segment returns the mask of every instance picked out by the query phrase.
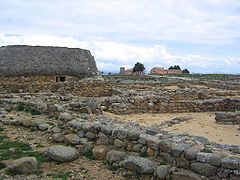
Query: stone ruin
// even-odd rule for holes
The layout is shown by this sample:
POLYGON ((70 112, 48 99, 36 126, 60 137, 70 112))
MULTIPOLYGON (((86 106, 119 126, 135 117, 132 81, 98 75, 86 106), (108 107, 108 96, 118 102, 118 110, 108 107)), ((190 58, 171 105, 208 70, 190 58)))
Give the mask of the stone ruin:
POLYGON ((0 82, 8 84, 11 83, 23 83, 29 82, 33 83, 38 82, 42 83, 49 82, 53 83, 56 82, 72 81, 76 81, 80 78, 91 77, 98 75, 98 72, 94 58, 88 50, 76 48, 53 47, 39 46, 11 45, 13 46, 6 46, 0 47, 0 82))
MULTIPOLYGON (((133 76, 129 79, 123 79, 127 76, 105 76, 103 80, 93 80, 74 82, 64 82, 65 86, 60 85, 36 83, 29 83, 28 89, 20 85, 15 87, 3 83, 0 96, 1 109, 0 124, 4 126, 17 126, 44 132, 48 135, 50 142, 59 144, 48 147, 45 153, 51 159, 58 162, 64 162, 73 161, 85 154, 91 152, 95 159, 107 161, 110 165, 125 170, 124 176, 126 177, 133 172, 140 174, 142 179, 205 180, 235 180, 240 179, 240 144, 229 145, 210 142, 207 138, 184 133, 173 132, 164 130, 164 127, 190 120, 191 116, 178 117, 155 126, 143 126, 136 122, 127 122, 106 116, 103 112, 108 112, 116 114, 187 112, 216 112, 216 123, 239 124, 240 93, 237 89, 240 85, 239 77, 229 76, 230 81, 220 77, 213 78, 205 77, 189 79, 165 78, 149 76, 143 76, 133 76), (53 119, 40 118, 24 119, 19 118, 13 119, 5 117, 9 109, 15 111, 20 109, 29 112, 33 110, 40 112, 41 116, 46 115, 57 118, 53 119), (70 144, 75 147, 66 146, 70 144)), ((23 161, 31 161, 33 171, 37 167, 34 159, 19 159, 23 161)), ((7 168, 15 168, 10 164, 7 168)))

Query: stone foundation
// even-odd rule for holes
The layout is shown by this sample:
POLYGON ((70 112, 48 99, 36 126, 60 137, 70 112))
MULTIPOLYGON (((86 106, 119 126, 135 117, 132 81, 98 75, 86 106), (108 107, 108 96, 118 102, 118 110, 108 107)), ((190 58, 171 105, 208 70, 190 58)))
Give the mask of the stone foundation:
POLYGON ((237 112, 219 112, 215 113, 215 117, 216 123, 227 124, 240 124, 240 111, 235 111, 237 112))
MULTIPOLYGON (((30 128, 36 128, 45 131, 49 133, 53 133, 52 140, 60 141, 59 137, 62 137, 61 142, 65 141, 76 146, 80 152, 85 152, 93 148, 92 152, 95 157, 101 159, 106 159, 111 164, 150 177, 154 177, 158 179, 178 179, 178 178, 198 180, 205 179, 218 179, 233 180, 240 178, 240 157, 232 155, 221 150, 215 152, 209 148, 209 142, 206 138, 197 136, 191 136, 186 133, 178 133, 161 130, 157 131, 145 126, 140 126, 129 122, 125 123, 117 122, 98 121, 90 123, 89 121, 81 120, 73 120, 65 124, 62 130, 54 124, 52 128, 51 125, 41 122, 34 122, 30 120, 3 120, 2 123, 5 124, 20 126, 24 126, 30 128), (54 134, 56 130, 56 128, 58 133, 54 134)), ((238 153, 240 152, 240 147, 238 147, 238 153)))

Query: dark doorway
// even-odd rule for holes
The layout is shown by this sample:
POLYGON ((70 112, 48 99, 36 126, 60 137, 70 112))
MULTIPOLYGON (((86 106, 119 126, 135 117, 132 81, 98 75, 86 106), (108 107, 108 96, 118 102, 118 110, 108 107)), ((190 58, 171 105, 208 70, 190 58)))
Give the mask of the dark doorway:
POLYGON ((66 77, 62 76, 58 77, 56 77, 56 82, 65 82, 66 81, 66 77))

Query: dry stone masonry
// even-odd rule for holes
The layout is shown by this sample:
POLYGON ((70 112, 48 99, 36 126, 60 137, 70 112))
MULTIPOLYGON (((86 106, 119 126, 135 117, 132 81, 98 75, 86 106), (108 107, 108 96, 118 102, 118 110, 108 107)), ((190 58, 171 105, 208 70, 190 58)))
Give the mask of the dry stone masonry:
MULTIPOLYGON (((93 159, 105 160, 109 166, 125 170, 123 176, 127 178, 136 173, 143 179, 204 180, 235 180, 240 179, 240 144, 228 145, 211 142, 205 137, 191 135, 187 133, 180 133, 164 130, 164 128, 187 121, 192 120, 194 116, 182 116, 151 126, 143 126, 136 122, 126 122, 116 118, 109 117, 103 112, 110 112, 115 114, 187 112, 206 112, 211 111, 216 112, 216 123, 239 124, 240 93, 234 89, 240 84, 235 80, 239 78, 230 76, 234 83, 225 83, 222 88, 213 88, 214 84, 225 82, 224 78, 215 79, 201 77, 193 79, 161 78, 150 76, 133 76, 129 79, 125 76, 108 76, 103 80, 92 79, 60 83, 50 82, 44 84, 43 82, 29 83, 27 88, 18 84, 14 87, 14 81, 2 82, 0 93, 0 124, 4 126, 20 126, 47 134, 52 145, 46 149, 45 154, 52 160, 58 162, 69 162, 79 160, 83 155, 89 156, 93 159), (12 118, 8 115, 12 111, 16 113, 31 113, 32 119, 12 118)), ((35 159, 27 157, 12 162, 6 168, 22 173, 30 173, 35 171, 38 167, 35 159), (27 165, 29 170, 25 170, 27 165)))

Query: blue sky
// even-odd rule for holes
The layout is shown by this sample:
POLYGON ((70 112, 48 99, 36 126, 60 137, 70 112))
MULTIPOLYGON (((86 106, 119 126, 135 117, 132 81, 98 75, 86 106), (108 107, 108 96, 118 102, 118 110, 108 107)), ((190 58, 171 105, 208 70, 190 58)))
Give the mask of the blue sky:
POLYGON ((99 70, 106 72, 118 72, 120 66, 132 67, 138 61, 143 63, 149 71, 151 67, 158 66, 167 68, 172 65, 178 64, 183 68, 188 68, 191 72, 198 73, 240 73, 240 0, 129 0, 22 0, 0 0, 0 46, 15 44, 40 45, 74 47, 89 49, 94 56, 96 60, 99 70))

